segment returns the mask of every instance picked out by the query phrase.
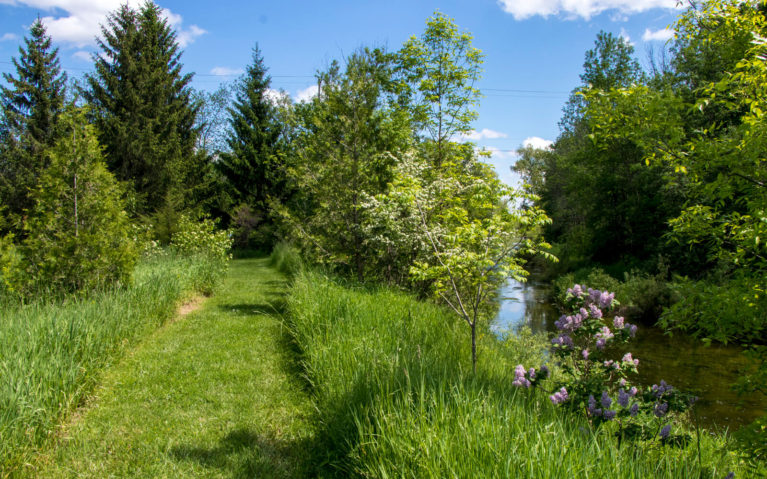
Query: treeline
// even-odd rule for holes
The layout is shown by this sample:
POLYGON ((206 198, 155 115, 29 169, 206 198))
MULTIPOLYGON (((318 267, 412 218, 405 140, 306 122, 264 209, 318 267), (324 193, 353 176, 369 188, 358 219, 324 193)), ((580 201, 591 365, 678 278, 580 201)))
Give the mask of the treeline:
MULTIPOLYGON (((676 32, 666 49, 653 55, 647 69, 642 69, 634 55, 634 47, 621 38, 602 32, 586 57, 581 85, 572 92, 560 124, 562 131, 551 149, 522 149, 516 168, 553 221, 544 231, 561 263, 547 268, 554 276, 569 273, 559 284, 563 289, 573 281, 588 279, 590 285, 623 291, 630 297, 625 312, 646 313, 647 319, 670 329, 680 329, 697 334, 707 341, 741 342, 761 366, 742 375, 741 389, 765 392, 767 309, 766 283, 767 251, 763 240, 767 227, 767 184, 765 100, 767 73, 767 8, 763 2, 708 1, 691 3, 671 28, 676 32)), ((767 444, 754 436, 751 440, 763 459, 767 444)))

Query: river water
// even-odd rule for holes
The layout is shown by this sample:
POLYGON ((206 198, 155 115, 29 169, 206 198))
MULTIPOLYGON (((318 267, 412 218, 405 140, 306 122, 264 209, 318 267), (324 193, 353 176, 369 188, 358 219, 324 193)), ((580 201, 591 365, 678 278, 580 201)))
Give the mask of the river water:
MULTIPOLYGON (((700 399, 694 409, 702 426, 735 429, 754 420, 767 411, 767 398, 757 394, 750 396, 738 396, 730 387, 738 379, 738 371, 749 365, 740 347, 719 345, 705 346, 698 340, 681 334, 668 335, 656 328, 640 326, 637 336, 625 348, 640 360, 637 382, 643 385, 657 384, 662 378, 674 386, 698 395, 700 399)), ((498 334, 517 331, 526 325, 534 332, 544 332, 553 337, 556 330, 554 323, 561 314, 549 300, 550 288, 548 284, 532 281, 523 284, 512 279, 501 290, 499 311, 491 327, 498 334)))

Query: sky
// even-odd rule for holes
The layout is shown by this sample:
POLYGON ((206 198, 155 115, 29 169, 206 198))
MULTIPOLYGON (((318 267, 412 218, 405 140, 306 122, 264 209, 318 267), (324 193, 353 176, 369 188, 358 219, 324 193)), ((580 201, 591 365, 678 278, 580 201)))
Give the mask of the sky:
MULTIPOLYGON (((258 43, 272 78, 272 88, 288 92, 296 101, 308 98, 316 91, 315 73, 362 46, 383 46, 396 51, 410 36, 422 34, 429 17, 437 10, 453 18, 460 29, 474 34, 473 45, 484 52, 483 77, 478 86, 484 95, 469 139, 494 153, 489 160, 505 182, 517 182, 509 167, 516 161, 515 150, 523 144, 545 147, 559 135, 558 121, 570 91, 579 85, 585 52, 592 47, 600 29, 624 37, 634 45, 639 62, 646 66, 650 53, 662 49, 673 35, 671 26, 678 13, 676 0, 409 0, 312 0, 230 0, 219 4, 186 0, 158 0, 184 51, 182 61, 186 72, 195 72, 193 87, 212 91, 222 83, 235 81, 251 60, 252 48, 258 43)), ((16 72, 10 63, 34 19, 40 16, 59 50, 61 64, 71 77, 78 77, 91 70, 90 54, 96 51, 96 38, 108 13, 119 7, 125 0, 0 0, 0 72, 16 72)))

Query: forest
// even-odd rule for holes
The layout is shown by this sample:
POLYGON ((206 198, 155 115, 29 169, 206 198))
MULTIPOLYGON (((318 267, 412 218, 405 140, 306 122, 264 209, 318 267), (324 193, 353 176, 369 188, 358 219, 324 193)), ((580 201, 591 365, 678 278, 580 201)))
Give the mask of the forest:
MULTIPOLYGON (((477 119, 484 54, 452 18, 438 11, 399 48, 362 47, 316 72, 317 95, 302 102, 274 89, 258 42, 242 77, 211 92, 192 88, 177 34, 157 4, 125 5, 108 15, 89 73, 75 80, 62 71, 59 53, 40 18, 33 22, 0 86, 0 444, 0 477, 134 476, 139 477, 764 477, 767 472, 767 420, 762 409, 754 422, 733 431, 702 427, 695 413, 696 394, 665 383, 643 384, 635 378, 641 362, 629 352, 638 328, 653 328, 710 345, 737 345, 745 365, 732 387, 746 398, 767 396, 767 153, 767 6, 762 2, 704 0, 679 11, 673 39, 643 69, 630 42, 604 30, 584 54, 583 72, 562 110, 558 137, 550 148, 520 147, 513 168, 521 184, 506 185, 487 159, 491 154, 466 139, 477 119), (279 432, 236 439, 228 460, 177 445, 159 425, 142 447, 107 445, 108 455, 93 438, 117 436, 119 413, 98 416, 100 396, 131 402, 103 384, 122 373, 114 388, 141 382, 119 366, 147 355, 146 348, 204 315, 223 332, 246 320, 226 342, 274 330, 275 363, 287 385, 271 403, 286 404, 290 427, 272 420, 279 432), (491 332, 507 279, 523 282, 532 277, 549 283, 560 314, 553 334, 491 332), (177 318, 179 305, 202 303, 202 312, 177 318)), ((227 347, 191 343, 201 360, 227 347)), ((163 406, 157 421, 176 420, 174 409, 163 406)), ((226 389, 245 374, 210 389, 226 389)))

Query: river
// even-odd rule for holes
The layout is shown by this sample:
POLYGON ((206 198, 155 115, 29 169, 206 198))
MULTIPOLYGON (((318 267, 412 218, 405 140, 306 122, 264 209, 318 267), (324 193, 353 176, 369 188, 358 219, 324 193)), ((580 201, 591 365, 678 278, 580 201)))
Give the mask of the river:
MULTIPOLYGON (((720 345, 704 346, 699 340, 680 334, 669 336, 657 328, 640 326, 637 337, 625 348, 640 360, 637 382, 643 385, 656 384, 662 379, 675 386, 698 395, 700 399, 694 408, 702 426, 735 429, 754 420, 767 411, 767 398, 757 394, 750 396, 738 396, 730 387, 738 379, 738 371, 748 365, 747 360, 739 347, 720 345)), ((561 314, 549 300, 550 288, 548 284, 532 281, 525 284, 510 280, 501 290, 499 311, 491 327, 498 334, 509 331, 514 332, 527 325, 533 332, 546 332, 552 338, 556 330, 554 323, 561 314)))

